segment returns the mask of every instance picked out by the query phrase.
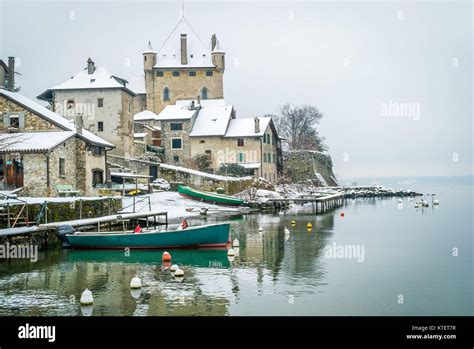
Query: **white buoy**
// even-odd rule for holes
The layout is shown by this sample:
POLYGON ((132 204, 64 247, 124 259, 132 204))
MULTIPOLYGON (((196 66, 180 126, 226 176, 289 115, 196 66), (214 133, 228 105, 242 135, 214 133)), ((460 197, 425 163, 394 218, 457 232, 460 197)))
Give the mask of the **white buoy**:
POLYGON ((80 303, 83 305, 89 305, 93 304, 93 299, 92 292, 86 288, 82 294, 80 299, 80 303))
POLYGON ((235 260, 235 256, 228 256, 228 260, 231 262, 233 262, 235 260))
POLYGON ((184 271, 182 269, 178 268, 174 273, 174 276, 177 277, 184 277, 184 271))
POLYGON ((138 289, 142 287, 142 284, 140 278, 136 277, 132 278, 132 279, 130 283, 130 287, 133 289, 138 289))
POLYGON ((179 266, 177 264, 173 264, 170 268, 170 271, 173 272, 174 272, 179 269, 179 266))
POLYGON ((235 252, 234 249, 230 248, 228 251, 227 255, 230 256, 235 256, 235 252))
POLYGON ((259 232, 263 232, 263 230, 262 226, 259 226, 259 232))
POLYGON ((398 203, 403 203, 403 201, 400 197, 398 200, 398 203))
POLYGON ((142 290, 141 292, 141 288, 132 288, 131 290, 131 294, 132 298, 137 299, 140 297, 142 290))
POLYGON ((439 201, 440 200, 436 199, 433 201, 433 205, 439 205, 439 201))
POLYGON ((239 240, 238 239, 234 239, 233 244, 232 242, 233 247, 239 247, 240 245, 239 240))
POLYGON ((286 227, 285 226, 284 231, 285 235, 289 235, 290 233, 289 229, 286 227))

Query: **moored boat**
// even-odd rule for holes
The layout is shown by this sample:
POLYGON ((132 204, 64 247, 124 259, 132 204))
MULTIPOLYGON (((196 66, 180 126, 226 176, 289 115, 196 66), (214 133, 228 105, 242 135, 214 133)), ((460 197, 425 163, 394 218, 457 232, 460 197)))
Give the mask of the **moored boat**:
POLYGON ((125 248, 136 249, 161 249, 184 248, 211 248, 226 247, 229 237, 230 223, 226 223, 212 224, 186 228, 181 230, 154 231, 137 233, 131 232, 77 232, 65 235, 65 237, 72 248, 79 249, 121 249, 125 248))
POLYGON ((219 205, 232 206, 241 206, 245 204, 245 201, 239 198, 234 197, 222 194, 218 194, 216 193, 203 191, 191 188, 187 186, 178 186, 178 192, 181 196, 200 201, 219 205))

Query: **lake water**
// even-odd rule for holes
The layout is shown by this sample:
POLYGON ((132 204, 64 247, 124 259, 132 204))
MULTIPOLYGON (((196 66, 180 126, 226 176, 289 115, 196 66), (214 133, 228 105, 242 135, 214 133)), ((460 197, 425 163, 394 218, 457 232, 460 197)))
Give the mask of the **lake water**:
POLYGON ((255 214, 232 220, 232 238, 239 238, 240 248, 234 261, 229 261, 226 250, 202 251, 171 251, 173 262, 182 266, 186 275, 182 282, 175 281, 168 270, 162 270, 161 251, 133 252, 128 257, 119 251, 50 251, 42 254, 36 263, 21 261, 0 261, 0 315, 95 315, 155 316, 172 315, 473 315, 472 204, 472 181, 418 181, 413 183, 398 182, 388 183, 394 188, 409 187, 423 193, 436 193, 440 206, 416 210, 407 197, 399 205, 397 198, 348 200, 345 206, 330 213, 314 215, 311 205, 297 206, 281 214, 255 214), (94 297, 93 308, 80 308, 79 299, 84 288, 92 290, 94 297), (140 291, 132 294, 129 286, 131 278, 138 273, 144 285, 140 291), (309 233, 306 225, 310 221, 314 226, 309 233), (291 219, 297 220, 296 226, 291 226, 291 219), (286 226, 290 231, 289 235, 283 231, 286 226), (336 255, 345 249, 345 255, 336 255))

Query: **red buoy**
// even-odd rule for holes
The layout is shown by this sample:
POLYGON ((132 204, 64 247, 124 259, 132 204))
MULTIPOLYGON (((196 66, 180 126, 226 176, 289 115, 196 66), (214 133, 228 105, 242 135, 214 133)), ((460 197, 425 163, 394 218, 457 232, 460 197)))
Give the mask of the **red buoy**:
POLYGON ((171 261, 171 255, 166 251, 165 251, 162 256, 162 260, 163 262, 167 261, 165 262, 171 261))
POLYGON ((342 211, 340 214, 341 217, 344 217, 344 213, 342 211))

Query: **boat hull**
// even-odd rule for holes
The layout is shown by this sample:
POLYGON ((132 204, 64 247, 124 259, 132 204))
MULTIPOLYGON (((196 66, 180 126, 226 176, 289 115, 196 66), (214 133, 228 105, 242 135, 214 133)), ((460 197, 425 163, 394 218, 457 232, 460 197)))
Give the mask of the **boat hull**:
POLYGON ((241 206, 245 204, 244 200, 225 195, 208 192, 196 190, 189 187, 183 186, 178 186, 178 192, 181 196, 195 200, 201 201, 214 204, 228 206, 241 206))
POLYGON ((83 233, 66 235, 66 238, 73 249, 122 249, 126 248, 135 249, 154 249, 209 248, 222 248, 226 247, 229 237, 230 223, 222 223, 189 228, 182 230, 159 232, 133 233, 119 233, 113 234, 107 233, 87 234, 83 233))

